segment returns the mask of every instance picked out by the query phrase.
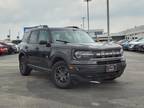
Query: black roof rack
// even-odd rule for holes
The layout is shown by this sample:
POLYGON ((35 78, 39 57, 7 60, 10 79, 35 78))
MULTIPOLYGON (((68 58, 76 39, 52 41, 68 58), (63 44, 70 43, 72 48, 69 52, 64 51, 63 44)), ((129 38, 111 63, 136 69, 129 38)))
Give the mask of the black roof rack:
POLYGON ((75 26, 68 26, 64 28, 72 28, 79 29, 79 27, 75 26))
POLYGON ((48 26, 46 25, 41 25, 37 26, 29 27, 24 27, 24 32, 26 32, 33 29, 40 28, 48 28, 48 26))

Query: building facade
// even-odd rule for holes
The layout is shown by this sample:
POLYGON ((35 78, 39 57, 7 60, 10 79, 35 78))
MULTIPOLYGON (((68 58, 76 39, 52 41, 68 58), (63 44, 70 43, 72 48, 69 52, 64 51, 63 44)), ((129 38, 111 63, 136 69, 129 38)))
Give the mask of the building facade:
MULTIPOLYGON (((133 28, 128 29, 117 33, 111 33, 110 35, 110 39, 115 40, 113 41, 118 41, 124 39, 130 40, 137 39, 143 37, 144 37, 144 25, 140 25, 142 26, 136 26, 133 28)), ((90 30, 89 33, 96 42, 96 40, 99 41, 104 41, 108 40, 108 36, 106 32, 105 34, 103 29, 96 29, 94 30, 90 30)))
POLYGON ((96 41, 100 36, 104 34, 104 29, 93 29, 89 30, 89 33, 92 38, 96 41))
POLYGON ((121 34, 125 36, 125 39, 130 40, 139 38, 144 37, 144 25, 140 26, 135 26, 134 28, 128 29, 124 31, 120 32, 121 34))

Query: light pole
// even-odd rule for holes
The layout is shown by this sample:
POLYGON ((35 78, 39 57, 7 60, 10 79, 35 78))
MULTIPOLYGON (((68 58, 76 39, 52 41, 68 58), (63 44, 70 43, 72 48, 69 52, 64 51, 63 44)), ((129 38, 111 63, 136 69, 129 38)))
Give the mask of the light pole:
POLYGON ((17 40, 19 40, 20 37, 20 33, 18 32, 17 40))
POLYGON ((7 36, 8 40, 12 39, 11 38, 11 29, 9 29, 9 31, 7 32, 9 32, 7 36))
POLYGON ((93 0, 83 0, 87 2, 87 14, 88 26, 88 34, 89 32, 90 25, 89 22, 89 2, 93 0))
POLYGON ((82 17, 82 26, 84 30, 85 28, 85 17, 82 17))
POLYGON ((109 7, 109 0, 107 0, 107 29, 108 39, 108 43, 110 40, 110 20, 109 7))

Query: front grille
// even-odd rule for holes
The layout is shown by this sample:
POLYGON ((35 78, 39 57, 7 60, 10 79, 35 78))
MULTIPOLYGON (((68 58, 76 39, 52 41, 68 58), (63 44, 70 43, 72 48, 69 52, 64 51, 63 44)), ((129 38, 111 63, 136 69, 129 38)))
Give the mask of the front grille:
POLYGON ((122 61, 120 60, 113 60, 109 61, 98 61, 97 64, 100 65, 113 64, 120 63, 122 61))
POLYGON ((105 58, 114 57, 118 57, 122 56, 122 54, 121 49, 112 49, 110 50, 103 50, 95 51, 94 54, 94 58, 105 58))

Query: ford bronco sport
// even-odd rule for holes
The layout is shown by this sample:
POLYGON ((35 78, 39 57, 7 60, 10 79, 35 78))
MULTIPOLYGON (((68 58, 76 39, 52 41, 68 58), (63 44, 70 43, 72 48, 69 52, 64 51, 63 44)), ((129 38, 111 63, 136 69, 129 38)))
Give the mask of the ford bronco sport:
POLYGON ((126 66, 126 62, 123 56, 123 51, 122 47, 116 44, 105 42, 107 43, 98 43, 94 42, 90 36, 84 31, 80 29, 72 27, 60 28, 50 28, 46 26, 37 26, 39 27, 34 27, 26 31, 25 30, 24 36, 22 42, 19 46, 20 46, 19 61, 20 72, 23 76, 27 76, 31 74, 32 69, 37 70, 48 71, 52 80, 52 81, 57 87, 64 88, 70 87, 74 80, 75 81, 94 81, 109 80, 113 80, 121 76, 126 66))

